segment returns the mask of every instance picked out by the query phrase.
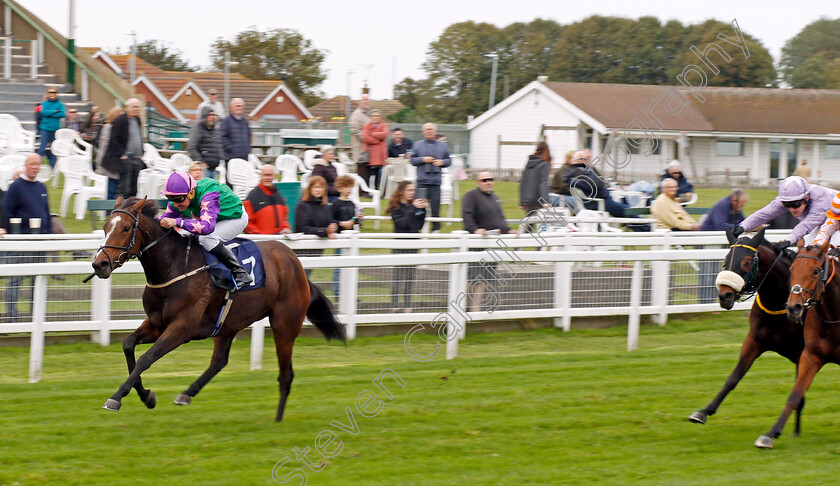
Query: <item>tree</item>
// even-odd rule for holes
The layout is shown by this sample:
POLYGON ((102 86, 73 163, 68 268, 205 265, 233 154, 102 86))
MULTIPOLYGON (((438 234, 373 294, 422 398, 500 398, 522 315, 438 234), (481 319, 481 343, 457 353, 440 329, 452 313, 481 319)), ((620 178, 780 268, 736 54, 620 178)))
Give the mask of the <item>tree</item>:
POLYGON ((781 69, 785 81, 795 88, 828 88, 824 85, 818 86, 813 84, 815 76, 807 71, 806 63, 811 67, 830 63, 836 59, 840 58, 840 19, 833 19, 822 18, 804 27, 795 37, 786 42, 782 50, 781 69), (810 59, 817 54, 823 57, 814 60, 810 59), (805 85, 800 85, 796 82, 805 82, 805 85))
POLYGON ((183 56, 183 52, 178 49, 170 49, 165 42, 157 40, 147 40, 136 45, 135 54, 137 57, 163 70, 170 71, 196 71, 198 67, 191 67, 183 56))
POLYGON ((322 66, 326 52, 313 47, 312 42, 293 29, 272 29, 265 32, 259 31, 253 26, 239 33, 230 41, 218 38, 211 47, 211 61, 215 69, 224 70, 224 52, 229 52, 231 61, 239 62, 235 70, 244 76, 254 79, 270 79, 283 80, 303 101, 309 107, 323 100, 323 93, 316 88, 327 78, 322 66))
MULTIPOLYGON (((499 79, 509 78, 511 92, 515 92, 535 79, 540 75, 551 75, 551 70, 552 53, 564 27, 552 20, 544 20, 539 18, 529 23, 520 22, 509 25, 502 30, 502 46, 498 49, 500 57, 499 62, 499 79)), ((502 88, 501 83, 497 83, 496 99, 501 100, 502 88)))

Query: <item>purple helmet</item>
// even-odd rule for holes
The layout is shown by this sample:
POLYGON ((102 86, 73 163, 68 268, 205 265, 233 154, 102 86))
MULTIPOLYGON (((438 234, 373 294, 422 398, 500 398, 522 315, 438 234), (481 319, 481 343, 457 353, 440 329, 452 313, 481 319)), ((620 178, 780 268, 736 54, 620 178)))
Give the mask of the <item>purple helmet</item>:
POLYGON ((188 172, 182 171, 175 171, 169 175, 164 185, 164 188, 161 193, 166 196, 185 195, 198 186, 195 180, 188 172))
POLYGON ((802 177, 796 176, 792 176, 783 180, 779 186, 778 194, 779 198, 782 202, 797 201, 804 199, 810 189, 810 185, 802 177))

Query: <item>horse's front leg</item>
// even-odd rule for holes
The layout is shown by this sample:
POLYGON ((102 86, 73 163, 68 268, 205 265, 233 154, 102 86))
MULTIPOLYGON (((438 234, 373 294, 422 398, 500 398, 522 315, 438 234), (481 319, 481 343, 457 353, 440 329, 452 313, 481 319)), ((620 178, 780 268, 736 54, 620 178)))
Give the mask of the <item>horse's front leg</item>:
POLYGON ((188 389, 178 395, 173 402, 177 405, 189 405, 191 402, 191 398, 198 394, 205 385, 217 374, 225 367, 228 362, 229 354, 233 339, 236 333, 232 333, 220 335, 214 338, 214 351, 209 368, 194 382, 190 385, 188 389))
MULTIPOLYGON (((133 372, 136 365, 135 354, 135 349, 138 344, 145 343, 154 343, 160 335, 160 331, 150 326, 150 320, 146 319, 137 330, 123 340, 123 349, 125 356, 129 374, 133 372)), ((134 387, 143 403, 150 409, 154 408, 156 404, 156 397, 154 393, 144 388, 142 383, 142 379, 138 377, 137 381, 134 387)))
POLYGON ((147 369, 156 361, 183 343, 188 341, 190 337, 185 331, 184 321, 179 322, 174 322, 162 333, 150 349, 145 352, 137 361, 127 380, 121 385, 112 397, 107 400, 103 406, 104 409, 115 411, 119 410, 121 406, 121 399, 126 396, 132 387, 139 383, 141 373, 147 369))
POLYGON ((812 383, 816 374, 824 364, 824 360, 808 351, 807 347, 800 357, 797 379, 792 391, 789 396, 784 410, 777 421, 766 435, 762 435, 755 441, 754 446, 761 448, 772 448, 774 439, 780 436, 786 422, 793 411, 798 408, 804 397, 805 393, 812 383))
POLYGON ((738 363, 727 379, 723 387, 716 396, 705 408, 695 412, 689 416, 688 420, 694 423, 705 424, 707 416, 715 414, 718 408, 728 393, 734 389, 750 368, 753 363, 760 355, 763 351, 758 343, 752 336, 748 336, 743 343, 738 363))

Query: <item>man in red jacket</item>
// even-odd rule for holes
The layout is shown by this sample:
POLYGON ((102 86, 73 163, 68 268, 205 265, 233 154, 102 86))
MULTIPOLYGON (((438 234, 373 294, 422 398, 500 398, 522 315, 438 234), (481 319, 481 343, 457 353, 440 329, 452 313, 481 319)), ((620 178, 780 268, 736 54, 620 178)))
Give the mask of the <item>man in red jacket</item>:
POLYGON ((262 167, 260 184, 251 191, 243 204, 250 219, 244 233, 255 234, 283 234, 292 233, 288 219, 288 208, 285 200, 277 190, 275 184, 276 175, 274 165, 267 164, 262 167))

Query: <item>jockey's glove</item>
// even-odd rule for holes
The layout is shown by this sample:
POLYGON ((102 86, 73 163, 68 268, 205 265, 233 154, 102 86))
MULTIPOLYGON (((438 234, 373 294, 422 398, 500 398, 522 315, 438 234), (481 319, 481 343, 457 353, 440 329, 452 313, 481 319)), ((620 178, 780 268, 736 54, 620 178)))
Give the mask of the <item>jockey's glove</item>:
POLYGON ((794 244, 786 240, 783 240, 778 242, 772 244, 772 245, 774 249, 777 253, 781 253, 783 251, 787 248, 793 245, 794 244))
POLYGON ((840 248, 830 248, 832 249, 828 250, 827 255, 834 257, 840 257, 840 248))
POLYGON ((739 225, 735 225, 732 231, 732 235, 737 238, 738 237, 743 233, 744 233, 745 229, 739 225))

